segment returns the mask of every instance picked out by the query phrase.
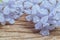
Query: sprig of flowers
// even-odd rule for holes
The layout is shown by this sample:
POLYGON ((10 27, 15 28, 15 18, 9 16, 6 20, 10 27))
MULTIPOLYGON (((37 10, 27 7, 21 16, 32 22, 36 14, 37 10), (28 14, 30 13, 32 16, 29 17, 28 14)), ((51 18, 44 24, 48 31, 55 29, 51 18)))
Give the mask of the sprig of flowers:
POLYGON ((15 19, 21 18, 20 17, 23 13, 23 1, 22 4, 20 0, 2 0, 2 2, 0 4, 0 23, 3 25, 7 24, 5 23, 7 22, 11 24, 14 24, 15 23, 15 19))
MULTIPOLYGON (((33 1, 31 0, 30 1, 30 3, 33 4, 31 8, 32 9, 28 9, 24 11, 29 15, 27 17, 26 15, 26 20, 29 21, 33 21, 31 22, 35 23, 35 28, 36 30, 40 30, 40 34, 41 34, 45 36, 51 34, 49 32, 50 30, 54 30, 57 26, 60 26, 60 2, 57 0, 36 0, 38 1, 34 0, 33 1), (37 2, 38 2, 38 3, 37 4, 37 2)), ((28 2, 28 1, 27 0, 27 2, 28 2)), ((27 7, 26 6, 26 8, 27 8, 27 7)))
POLYGON ((38 30, 40 30, 40 34, 41 34, 45 36, 50 34, 49 31, 54 29, 58 26, 60 26, 60 0, 1 0, 3 1, 0 0, 1 1, 0 6, 0 22, 3 26, 4 25, 8 22, 8 23, 13 24, 15 23, 15 19, 17 19, 23 15, 25 13, 29 16, 26 16, 26 20, 28 21, 32 21, 35 25, 35 29, 38 30))

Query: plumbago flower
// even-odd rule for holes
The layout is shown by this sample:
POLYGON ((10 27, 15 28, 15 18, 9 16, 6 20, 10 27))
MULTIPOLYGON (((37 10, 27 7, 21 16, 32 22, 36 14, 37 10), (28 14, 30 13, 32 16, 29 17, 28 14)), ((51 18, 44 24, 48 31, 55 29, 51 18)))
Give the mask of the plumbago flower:
POLYGON ((18 19, 23 13, 24 8, 23 10, 23 4, 24 0, 20 1, 22 0, 0 0, 1 1, 0 4, 0 23, 3 25, 7 24, 5 23, 7 22, 11 24, 14 24, 15 23, 15 19, 18 19))
POLYGON ((49 31, 54 29, 58 26, 60 26, 60 0, 36 0, 38 1, 34 0, 30 0, 28 1, 27 1, 23 4, 25 4, 25 8, 24 12, 29 15, 27 17, 26 15, 26 20, 29 21, 33 21, 31 22, 35 23, 35 28, 36 30, 40 30, 40 34, 45 35, 43 36, 51 34, 49 32, 49 31), (26 3, 27 3, 27 4, 26 5, 26 3))

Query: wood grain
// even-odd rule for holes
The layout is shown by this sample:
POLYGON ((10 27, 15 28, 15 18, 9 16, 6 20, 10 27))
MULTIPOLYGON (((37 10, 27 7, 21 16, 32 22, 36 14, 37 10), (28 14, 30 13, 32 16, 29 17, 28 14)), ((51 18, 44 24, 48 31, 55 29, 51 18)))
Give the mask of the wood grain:
POLYGON ((9 25, 1 26, 0 24, 0 40, 60 40, 60 28, 58 28, 52 31, 51 32, 50 36, 46 36, 44 37, 39 34, 34 28, 34 24, 31 22, 27 22, 25 19, 25 15, 22 15, 24 16, 19 19, 15 21, 17 22, 13 25, 9 25))

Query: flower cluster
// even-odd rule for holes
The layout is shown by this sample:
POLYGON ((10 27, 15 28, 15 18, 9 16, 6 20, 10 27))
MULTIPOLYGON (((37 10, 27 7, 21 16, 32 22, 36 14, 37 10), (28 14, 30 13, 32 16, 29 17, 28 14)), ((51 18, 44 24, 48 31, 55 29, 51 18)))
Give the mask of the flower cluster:
POLYGON ((50 34, 49 31, 54 29, 58 26, 60 26, 60 1, 58 0, 29 0, 31 1, 26 1, 25 4, 26 8, 25 12, 29 15, 27 17, 26 15, 26 20, 29 21, 33 21, 31 22, 35 23, 35 28, 36 30, 40 30, 40 34, 45 35, 49 35, 50 34))
POLYGON ((36 30, 40 30, 40 34, 45 35, 43 36, 51 34, 49 32, 49 31, 54 29, 58 26, 60 26, 60 0, 2 0, 2 2, 0 2, 0 23, 3 25, 7 24, 5 23, 7 22, 11 24, 14 24, 15 23, 15 19, 17 19, 22 15, 24 14, 22 13, 26 13, 27 14, 26 19, 27 21, 31 21, 35 24, 35 28, 36 30))
POLYGON ((5 26, 6 22, 10 24, 14 24, 15 23, 15 19, 18 19, 23 13, 23 1, 19 0, 2 0, 2 2, 0 2, 0 22, 3 26, 4 24, 5 26))

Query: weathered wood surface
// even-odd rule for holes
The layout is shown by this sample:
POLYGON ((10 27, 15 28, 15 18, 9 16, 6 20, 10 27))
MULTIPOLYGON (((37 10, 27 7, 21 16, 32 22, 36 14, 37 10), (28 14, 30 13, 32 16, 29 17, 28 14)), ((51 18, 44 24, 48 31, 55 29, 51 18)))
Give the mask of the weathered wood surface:
POLYGON ((60 29, 59 28, 54 30, 54 31, 51 32, 50 36, 46 36, 44 37, 39 34, 39 32, 38 34, 36 30, 34 30, 34 26, 32 25, 35 25, 31 22, 29 22, 25 21, 24 15, 23 17, 22 17, 17 21, 16 22, 14 25, 9 25, 1 26, 0 29, 0 40, 60 40, 60 29))

